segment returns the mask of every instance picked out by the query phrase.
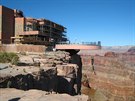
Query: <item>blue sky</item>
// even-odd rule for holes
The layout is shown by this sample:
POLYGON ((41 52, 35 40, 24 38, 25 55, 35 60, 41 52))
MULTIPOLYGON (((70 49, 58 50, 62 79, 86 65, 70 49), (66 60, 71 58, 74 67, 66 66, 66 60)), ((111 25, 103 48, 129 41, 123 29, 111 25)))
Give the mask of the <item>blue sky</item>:
POLYGON ((135 0, 0 0, 0 4, 8 7, 14 9, 19 9, 23 11, 25 16, 29 17, 38 18, 45 18, 51 20, 64 26, 67 28, 67 33, 66 33, 68 37, 73 43, 75 42, 79 43, 84 42, 88 42, 101 41, 102 45, 105 46, 116 46, 131 45, 135 45, 135 0))

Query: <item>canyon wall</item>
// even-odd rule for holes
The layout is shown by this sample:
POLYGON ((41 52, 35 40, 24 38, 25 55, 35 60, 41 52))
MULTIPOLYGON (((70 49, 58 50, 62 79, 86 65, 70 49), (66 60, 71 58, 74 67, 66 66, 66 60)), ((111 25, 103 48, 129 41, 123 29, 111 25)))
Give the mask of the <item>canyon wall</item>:
POLYGON ((123 54, 117 54, 113 52, 109 52, 104 55, 106 56, 101 56, 97 55, 93 56, 87 55, 81 55, 83 67, 83 75, 85 75, 88 80, 89 86, 92 88, 100 90, 106 99, 106 100, 113 101, 134 101, 135 99, 135 55, 123 54), (94 68, 92 67, 91 62, 92 56, 94 59, 94 68))

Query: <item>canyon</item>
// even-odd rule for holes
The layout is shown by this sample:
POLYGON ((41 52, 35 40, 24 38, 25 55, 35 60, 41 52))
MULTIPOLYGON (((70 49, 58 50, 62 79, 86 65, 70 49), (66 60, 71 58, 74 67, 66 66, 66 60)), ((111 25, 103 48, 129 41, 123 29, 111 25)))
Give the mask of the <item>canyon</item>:
MULTIPOLYGON (((90 55, 82 54, 81 55, 83 67, 83 71, 84 79, 83 79, 85 83, 87 82, 86 86, 92 88, 96 91, 101 95, 103 99, 102 100, 98 99, 98 97, 99 96, 94 95, 97 97, 92 100, 101 101, 134 101, 135 99, 135 51, 135 47, 132 47, 132 48, 125 52, 119 52, 119 53, 108 51, 110 52, 106 52, 103 54, 99 54, 104 52, 101 50, 102 52, 99 52, 95 54, 90 55), (94 59, 94 70, 91 64, 92 64, 91 61, 92 56, 94 59)), ((99 51, 101 51, 100 50, 96 50, 99 51)))
POLYGON ((135 54, 134 47, 130 48, 126 48, 121 51, 114 51, 115 49, 98 50, 86 51, 81 51, 77 54, 71 54, 67 52, 61 51, 52 52, 38 53, 28 53, 30 52, 22 53, 18 53, 19 61, 17 65, 13 65, 9 64, 0 69, 0 85, 1 89, 0 90, 1 94, 0 99, 3 99, 3 101, 24 101, 27 99, 34 101, 33 99, 35 98, 35 101, 48 101, 45 99, 49 99, 49 101, 61 101, 71 99, 71 101, 135 101, 135 54))

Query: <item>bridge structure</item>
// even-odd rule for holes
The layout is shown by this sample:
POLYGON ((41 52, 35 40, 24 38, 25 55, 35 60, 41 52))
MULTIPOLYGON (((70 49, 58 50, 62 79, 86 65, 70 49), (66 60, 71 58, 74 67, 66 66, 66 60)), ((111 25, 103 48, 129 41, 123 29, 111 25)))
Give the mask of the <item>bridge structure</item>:
POLYGON ((69 52, 70 54, 75 53, 77 53, 81 50, 97 50, 101 49, 101 46, 99 45, 92 45, 78 44, 56 44, 55 47, 56 50, 61 50, 69 52))
POLYGON ((78 44, 56 44, 55 48, 58 50, 70 50, 68 49, 73 50, 71 49, 76 50, 94 50, 101 49, 101 46, 97 45, 92 45, 78 44))

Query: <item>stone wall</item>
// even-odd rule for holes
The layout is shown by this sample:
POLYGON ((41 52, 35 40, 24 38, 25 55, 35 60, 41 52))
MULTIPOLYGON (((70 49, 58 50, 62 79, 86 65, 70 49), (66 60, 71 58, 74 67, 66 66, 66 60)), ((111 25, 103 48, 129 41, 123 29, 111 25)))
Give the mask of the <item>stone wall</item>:
POLYGON ((3 44, 1 45, 0 46, 0 51, 9 52, 35 52, 44 53, 46 49, 46 46, 40 45, 35 45, 21 44, 3 44))
POLYGON ((92 68, 91 61, 91 57, 90 55, 84 56, 85 55, 80 56, 82 57, 83 70, 83 74, 86 74, 87 78, 89 82, 90 87, 101 90, 105 97, 110 101, 134 101, 135 99, 135 61, 135 55, 115 54, 113 57, 113 53, 112 55, 100 56, 94 56, 94 71, 92 68))

